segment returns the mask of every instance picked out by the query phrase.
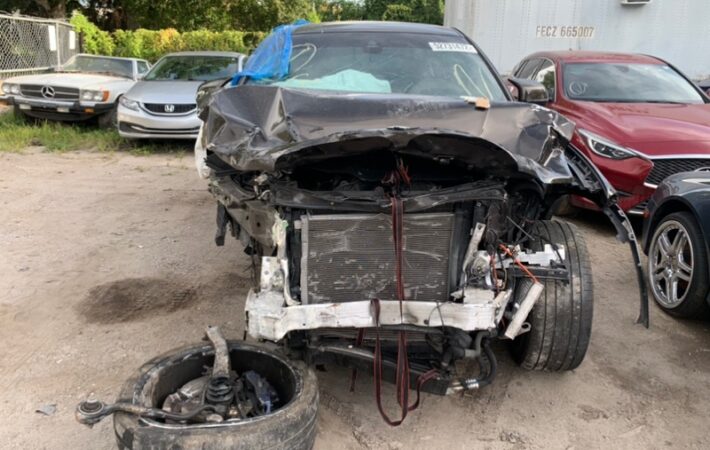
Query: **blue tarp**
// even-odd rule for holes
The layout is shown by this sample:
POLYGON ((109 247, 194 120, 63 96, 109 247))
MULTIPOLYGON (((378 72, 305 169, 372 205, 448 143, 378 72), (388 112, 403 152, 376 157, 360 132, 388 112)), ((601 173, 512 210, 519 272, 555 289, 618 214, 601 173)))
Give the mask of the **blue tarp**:
POLYGON ((277 27, 266 37, 249 58, 243 70, 234 75, 231 84, 232 86, 237 85, 242 77, 248 77, 256 80, 265 79, 280 79, 284 77, 288 74, 289 66, 292 50, 292 34, 295 29, 310 22, 302 19, 291 24, 281 25, 277 27))

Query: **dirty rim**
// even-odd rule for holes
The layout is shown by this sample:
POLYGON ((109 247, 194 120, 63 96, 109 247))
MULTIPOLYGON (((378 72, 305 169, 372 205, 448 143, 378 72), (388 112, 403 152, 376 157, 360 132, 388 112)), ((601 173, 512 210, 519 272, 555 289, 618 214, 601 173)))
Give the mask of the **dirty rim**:
MULTIPOLYGON (((254 348, 235 348, 230 346, 229 352, 232 367, 240 373, 252 370, 258 371, 276 390, 282 400, 278 408, 268 414, 235 422, 227 421, 219 425, 228 426, 232 423, 259 420, 277 412, 291 403, 297 393, 302 382, 298 373, 291 368, 289 363, 273 354, 254 348)), ((151 381, 142 386, 142 395, 146 396, 149 403, 154 407, 161 407, 169 394, 177 391, 187 383, 203 377, 205 367, 212 367, 214 358, 214 350, 210 347, 205 347, 190 355, 180 355, 150 373, 151 381), (145 387, 150 388, 147 393, 145 387)), ((214 424, 181 424, 169 423, 143 418, 144 422, 164 428, 197 428, 214 426, 214 424)))
POLYGON ((689 293, 693 274, 693 266, 694 258, 692 245, 688 232, 680 222, 673 220, 669 220, 661 225, 654 234, 651 250, 649 254, 649 271, 651 288, 655 298, 665 308, 672 309, 681 305, 689 293))

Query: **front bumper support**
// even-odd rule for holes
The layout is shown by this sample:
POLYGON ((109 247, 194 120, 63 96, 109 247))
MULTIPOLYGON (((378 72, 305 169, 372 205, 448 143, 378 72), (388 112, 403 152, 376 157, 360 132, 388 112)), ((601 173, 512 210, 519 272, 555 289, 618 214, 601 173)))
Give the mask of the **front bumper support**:
MULTIPOLYGON (((246 310, 249 333, 253 338, 279 342, 290 331, 324 328, 368 328, 377 326, 370 300, 335 303, 311 304, 286 306, 282 292, 263 290, 257 293, 253 290, 247 295, 246 310)), ((437 327, 444 326, 457 328, 465 331, 490 330, 496 327, 496 313, 506 305, 502 300, 491 297, 490 301, 471 303, 441 303, 425 301, 402 301, 403 314, 400 318, 400 302, 395 300, 381 300, 380 325, 410 325, 426 327, 437 327)), ((503 291, 499 296, 508 296, 507 291, 503 291)))

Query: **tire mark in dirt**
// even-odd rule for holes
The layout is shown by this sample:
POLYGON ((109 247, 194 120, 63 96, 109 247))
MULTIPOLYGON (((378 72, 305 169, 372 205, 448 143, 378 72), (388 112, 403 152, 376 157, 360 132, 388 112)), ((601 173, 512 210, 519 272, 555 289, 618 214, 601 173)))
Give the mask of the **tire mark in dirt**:
POLYGON ((226 293, 235 294, 244 290, 249 286, 250 281, 235 274, 222 274, 209 281, 199 284, 195 284, 183 279, 171 277, 163 278, 150 277, 140 278, 127 278, 98 285, 90 289, 85 297, 76 307, 80 316, 90 323, 109 324, 138 320, 151 315, 170 313, 190 307, 205 300, 218 298, 226 293))

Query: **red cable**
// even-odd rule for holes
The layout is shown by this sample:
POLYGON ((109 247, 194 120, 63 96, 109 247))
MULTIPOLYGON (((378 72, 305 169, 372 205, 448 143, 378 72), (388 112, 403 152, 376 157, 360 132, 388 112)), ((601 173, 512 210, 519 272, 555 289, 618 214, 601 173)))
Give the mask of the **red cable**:
POLYGON ((526 275, 532 279, 534 283, 539 283, 538 279, 536 278, 534 274, 528 270, 528 268, 519 261, 512 253, 509 249, 502 244, 499 244, 500 248, 514 260, 515 264, 517 264, 526 275))

